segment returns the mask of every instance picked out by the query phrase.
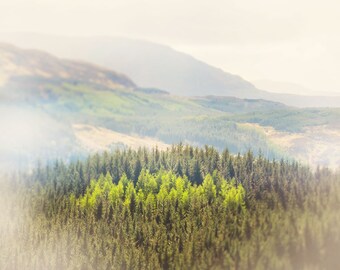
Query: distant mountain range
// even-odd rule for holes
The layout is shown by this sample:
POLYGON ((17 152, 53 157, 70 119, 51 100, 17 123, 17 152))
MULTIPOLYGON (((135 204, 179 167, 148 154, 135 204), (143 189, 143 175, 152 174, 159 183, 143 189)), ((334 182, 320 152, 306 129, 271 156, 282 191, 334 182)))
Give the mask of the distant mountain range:
POLYGON ((122 38, 100 37, 61 37, 36 34, 1 34, 0 39, 2 39, 24 47, 42 49, 64 58, 77 59, 91 62, 113 70, 117 70, 129 76, 137 85, 148 88, 155 88, 164 90, 172 94, 183 96, 205 96, 210 95, 254 99, 264 99, 283 103, 287 105, 301 107, 340 107, 340 97, 309 96, 274 93, 258 89, 254 85, 240 77, 211 66, 188 55, 174 50, 170 47, 145 41, 122 38))
POLYGON ((164 149, 169 144, 181 142, 199 146, 212 145, 221 150, 227 147, 232 153, 243 152, 251 149, 256 153, 260 149, 265 156, 295 158, 311 164, 322 164, 334 167, 340 162, 338 141, 340 126, 340 109, 299 109, 276 102, 258 99, 242 99, 234 97, 215 96, 193 97, 179 97, 158 89, 141 87, 127 76, 112 70, 81 61, 65 60, 37 50, 23 50, 8 44, 0 44, 0 110, 1 114, 0 123, 2 131, 0 135, 0 163, 12 160, 23 162, 38 158, 46 159, 61 158, 71 159, 80 155, 87 155, 89 150, 94 151, 109 150, 117 147, 161 145, 164 149))

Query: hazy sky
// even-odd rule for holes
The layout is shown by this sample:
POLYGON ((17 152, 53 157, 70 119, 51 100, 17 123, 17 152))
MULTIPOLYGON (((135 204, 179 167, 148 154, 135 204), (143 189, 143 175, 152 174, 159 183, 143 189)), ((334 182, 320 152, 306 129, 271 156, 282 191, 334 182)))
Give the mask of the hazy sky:
POLYGON ((340 1, 336 0, 247 0, 208 0, 85 0, 0 0, 0 32, 33 32, 54 34, 91 36, 96 35, 136 37, 169 45, 179 50, 189 53, 197 58, 230 72, 237 74, 249 80, 266 80, 301 84, 312 92, 334 92, 340 94, 340 1))

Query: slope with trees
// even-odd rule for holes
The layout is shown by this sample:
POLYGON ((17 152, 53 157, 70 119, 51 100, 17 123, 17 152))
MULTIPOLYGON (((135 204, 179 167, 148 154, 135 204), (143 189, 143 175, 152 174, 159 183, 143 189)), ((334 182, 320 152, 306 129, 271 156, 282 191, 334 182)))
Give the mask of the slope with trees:
POLYGON ((0 235, 2 257, 0 263, 2 269, 165 269, 336 269, 338 261, 336 250, 340 249, 340 218, 338 208, 340 201, 340 175, 325 169, 319 169, 314 173, 307 168, 293 162, 269 160, 261 156, 254 156, 250 151, 245 155, 232 155, 226 150, 221 154, 213 147, 195 148, 184 145, 176 145, 165 151, 140 149, 136 151, 127 150, 90 156, 87 160, 74 162, 67 165, 60 161, 46 166, 38 165, 32 174, 12 179, 9 190, 21 189, 18 198, 20 207, 11 206, 13 210, 4 228, 11 228, 10 223, 16 221, 15 212, 19 212, 23 221, 14 231, 4 229, 0 235), (15 241, 10 241, 9 233, 16 234, 15 241))

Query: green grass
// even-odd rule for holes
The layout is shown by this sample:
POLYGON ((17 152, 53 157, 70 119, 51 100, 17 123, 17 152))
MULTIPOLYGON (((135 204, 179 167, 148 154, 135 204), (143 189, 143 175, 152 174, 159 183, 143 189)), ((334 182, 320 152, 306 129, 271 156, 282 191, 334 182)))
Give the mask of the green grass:
POLYGON ((194 145, 200 145, 209 144, 221 149, 228 147, 233 153, 242 152, 252 149, 256 152, 260 149, 269 157, 280 157, 284 155, 279 148, 270 143, 263 131, 254 127, 246 127, 239 123, 254 123, 264 126, 270 126, 279 131, 298 132, 303 132, 305 127, 323 125, 334 127, 340 127, 340 109, 299 109, 285 106, 280 104, 262 100, 244 100, 233 98, 218 98, 214 97, 198 98, 183 98, 161 94, 149 94, 141 91, 126 89, 109 89, 95 85, 58 82, 47 82, 43 84, 39 81, 39 93, 34 88, 30 91, 21 93, 35 96, 38 101, 35 104, 51 115, 57 117, 65 123, 84 123, 108 128, 123 133, 154 137, 168 143, 188 142, 194 145))

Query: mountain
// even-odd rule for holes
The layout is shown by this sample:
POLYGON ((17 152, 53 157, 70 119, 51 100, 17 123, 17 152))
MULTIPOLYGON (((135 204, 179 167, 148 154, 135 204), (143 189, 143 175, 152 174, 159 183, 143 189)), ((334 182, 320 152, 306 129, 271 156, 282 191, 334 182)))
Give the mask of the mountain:
MULTIPOLYGON (((130 76, 139 85, 145 87, 153 87, 166 90, 174 94, 188 96, 199 96, 207 94, 207 88, 213 94, 243 97, 247 97, 253 91, 257 92, 253 85, 240 77, 223 71, 199 61, 188 55, 174 50, 167 46, 157 44, 145 41, 122 38, 107 38, 103 37, 89 38, 72 38, 48 36, 32 35, 27 40, 27 47, 40 48, 66 58, 81 59, 96 63, 114 70, 118 70, 130 76)), ((21 45, 21 41, 15 42, 21 45)))
POLYGON ((0 44, 0 64, 1 80, 3 84, 12 77, 22 77, 26 76, 50 79, 50 78, 64 80, 75 80, 88 83, 104 85, 108 87, 125 87, 123 88, 135 87, 135 84, 125 76, 109 70, 91 64, 65 60, 60 61, 55 57, 47 53, 34 50, 21 50, 9 44, 0 44))
POLYGON ((271 101, 212 96, 200 97, 179 97, 155 88, 141 88, 125 75, 88 63, 66 60, 35 50, 25 50, 5 44, 0 44, 0 72, 3 76, 0 88, 0 109, 1 115, 0 124, 3 131, 0 137, 1 162, 17 161, 24 163, 29 160, 40 158, 44 160, 57 158, 72 159, 81 155, 86 155, 91 151, 111 150, 118 147, 158 145, 164 149, 167 145, 180 142, 201 146, 206 144, 216 146, 220 151, 227 147, 233 153, 243 153, 250 149, 256 153, 260 150, 267 157, 291 157, 298 156, 299 160, 315 164, 320 163, 334 167, 340 162, 338 140, 340 125, 339 121, 340 109, 299 109, 271 101))
POLYGON ((29 48, 36 48, 48 51, 63 58, 77 59, 89 61, 113 70, 117 70, 127 75, 141 87, 162 89, 172 94, 183 96, 205 96, 209 95, 224 96, 253 99, 264 99, 283 103, 290 106, 305 107, 340 107, 340 97, 312 96, 296 95, 280 93, 271 93, 269 89, 259 90, 251 83, 237 76, 211 66, 188 55, 174 50, 170 47, 150 42, 125 38, 111 37, 66 37, 35 34, 1 34, 0 39, 29 48))

